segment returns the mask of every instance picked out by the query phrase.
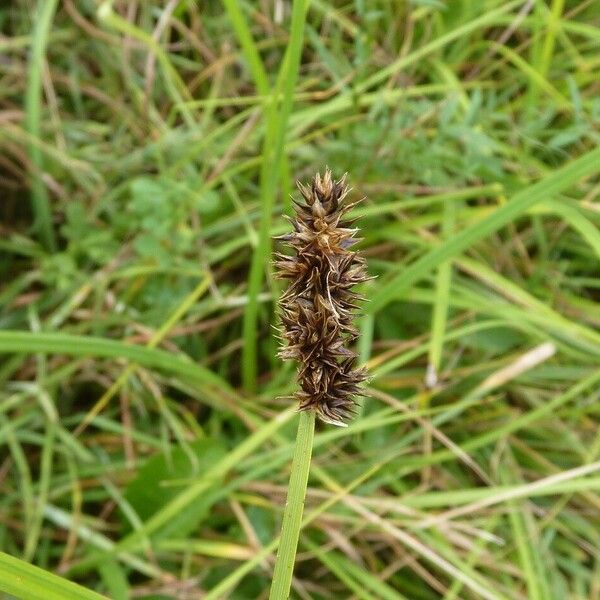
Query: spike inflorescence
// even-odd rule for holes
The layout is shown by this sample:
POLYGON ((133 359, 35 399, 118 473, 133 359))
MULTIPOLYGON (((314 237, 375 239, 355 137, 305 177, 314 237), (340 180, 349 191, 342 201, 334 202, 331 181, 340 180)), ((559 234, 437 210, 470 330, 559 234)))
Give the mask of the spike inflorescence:
POLYGON ((296 202, 296 216, 291 221, 294 231, 278 238, 288 244, 295 252, 294 257, 278 253, 276 264, 279 278, 291 280, 289 286, 280 299, 283 336, 288 345, 280 350, 280 357, 287 360, 292 359, 299 361, 298 380, 301 388, 296 394, 301 410, 315 410, 321 420, 341 427, 353 413, 355 405, 354 396, 360 392, 360 385, 367 377, 365 370, 354 368, 356 354, 346 346, 357 338, 358 333, 352 323, 357 303, 363 298, 351 289, 368 278, 364 259, 351 249, 358 240, 355 236, 359 229, 351 228, 352 222, 343 220, 344 215, 357 203, 343 203, 348 191, 344 177, 337 182, 332 179, 331 172, 327 169, 322 177, 317 173, 309 187, 298 183, 304 202, 296 202))

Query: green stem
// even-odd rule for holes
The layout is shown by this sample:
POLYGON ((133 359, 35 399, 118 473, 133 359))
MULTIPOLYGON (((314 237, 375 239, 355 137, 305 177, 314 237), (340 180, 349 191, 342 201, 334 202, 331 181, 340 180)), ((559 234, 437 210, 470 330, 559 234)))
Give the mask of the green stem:
POLYGON ((283 518, 281 538, 278 550, 269 600, 287 600, 290 590, 304 506, 312 452, 315 424, 315 411, 301 411, 300 416, 287 498, 283 518))
POLYGON ((271 251, 270 231, 274 201, 281 172, 288 118, 291 112, 302 52, 306 14, 310 0, 294 0, 292 7, 292 14, 289 43, 281 65, 272 99, 267 114, 266 130, 263 146, 260 180, 261 192, 261 217, 258 243, 252 257, 248 282, 248 300, 243 317, 242 335, 244 343, 242 349, 242 383, 247 391, 254 392, 256 388, 258 361, 257 349, 258 339, 258 296, 261 290, 266 265, 269 263, 271 251), (274 100, 282 96, 281 106, 274 100))
MULTIPOLYGON (((35 139, 39 139, 41 127, 42 81, 42 76, 46 46, 54 15, 58 4, 58 0, 39 0, 35 20, 35 29, 33 37, 28 68, 28 80, 25 98, 25 122, 27 131, 35 139)), ((55 236, 53 230, 50 203, 46 189, 41 175, 43 171, 43 160, 41 148, 33 143, 29 143, 28 152, 32 165, 31 199, 34 216, 34 227, 44 247, 49 251, 53 251, 56 246, 55 236)))

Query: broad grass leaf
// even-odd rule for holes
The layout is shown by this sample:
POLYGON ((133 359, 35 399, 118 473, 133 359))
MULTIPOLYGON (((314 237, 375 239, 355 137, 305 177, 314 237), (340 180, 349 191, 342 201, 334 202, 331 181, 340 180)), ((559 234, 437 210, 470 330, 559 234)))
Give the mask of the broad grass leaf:
MULTIPOLYGON (((201 439, 189 445, 195 459, 193 459, 179 446, 170 453, 153 455, 139 470, 136 477, 126 487, 124 497, 130 504, 142 521, 147 521, 180 493, 182 485, 188 480, 201 478, 203 473, 221 459, 226 452, 224 445, 212 439, 201 439)), ((194 504, 182 512, 158 532, 161 537, 167 534, 181 536, 185 536, 195 529, 206 515, 212 503, 210 499, 211 493, 218 487, 219 481, 215 481, 203 496, 202 501, 194 504)))

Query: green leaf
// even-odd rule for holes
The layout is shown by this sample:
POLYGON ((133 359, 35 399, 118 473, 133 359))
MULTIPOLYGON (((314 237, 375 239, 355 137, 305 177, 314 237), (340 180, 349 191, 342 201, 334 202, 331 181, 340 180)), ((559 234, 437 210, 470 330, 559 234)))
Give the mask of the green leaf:
MULTIPOLYGON (((224 445, 210 439, 202 439, 190 444, 192 457, 179 446, 168 454, 159 454, 150 458, 139 470, 136 478, 131 481, 125 490, 124 497, 130 504, 142 521, 147 521, 177 496, 187 480, 201 476, 224 456, 226 449, 224 445)), ((206 503, 200 512, 197 505, 194 511, 182 511, 169 522, 167 527, 160 530, 161 535, 169 534, 179 536, 185 536, 193 530, 207 513, 210 505, 206 503)), ((219 483, 218 479, 214 485, 205 492, 206 497, 219 483)))
POLYGON ((98 570, 112 600, 127 600, 130 596, 130 590, 125 570, 116 560, 106 559, 98 566, 98 570))
POLYGON ((90 356, 114 358, 127 358, 141 365, 152 368, 157 368, 173 374, 182 375, 198 382, 213 384, 223 389, 229 389, 229 385, 215 373, 196 364, 190 360, 165 351, 98 337, 82 336, 58 333, 38 333, 23 331, 0 331, 0 353, 46 353, 63 354, 75 356, 90 356))
POLYGON ((76 584, 33 565, 4 553, 0 551, 0 591, 25 600, 107 600, 104 596, 76 584))

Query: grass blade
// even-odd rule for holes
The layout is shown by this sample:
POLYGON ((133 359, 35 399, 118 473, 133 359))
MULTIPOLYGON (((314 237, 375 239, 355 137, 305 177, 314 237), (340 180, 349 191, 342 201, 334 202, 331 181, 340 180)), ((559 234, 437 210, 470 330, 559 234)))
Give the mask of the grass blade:
POLYGON ((67 580, 0 551, 0 590, 15 597, 30 600, 106 600, 106 597, 87 589, 67 580))
POLYGON ((260 95, 268 95, 270 90, 267 75, 259 53, 251 33, 248 27, 241 8, 241 4, 235 0, 222 0, 228 13, 229 17, 247 61, 257 89, 260 95))
POLYGON ((536 204, 564 190, 581 179, 600 171, 600 148, 596 148, 567 164, 541 180, 517 193, 508 203, 456 235, 420 258, 407 267, 402 267, 402 271, 381 287, 373 297, 371 303, 365 308, 369 312, 377 312, 393 299, 399 297, 403 291, 430 271, 444 261, 459 254, 477 242, 519 217, 536 204))
POLYGON ((190 360, 159 349, 140 346, 103 338, 59 333, 16 331, 0 331, 0 353, 46 353, 63 354, 73 356, 92 356, 110 358, 126 358, 146 367, 161 369, 168 373, 184 376, 194 381, 206 384, 212 384, 223 389, 229 389, 229 385, 215 373, 196 364, 190 360))
MULTIPOLYGON (((426 383, 428 387, 433 387, 437 384, 446 329, 452 274, 452 265, 449 261, 441 264, 438 270, 436 282, 436 293, 432 316, 431 335, 431 341, 429 351, 429 358, 426 376, 426 383)), ((457 208, 453 202, 445 202, 443 210, 442 232, 444 240, 450 239, 454 228, 455 216, 457 208)))
POLYGON ((288 119, 292 105, 294 92, 297 79, 303 40, 306 12, 309 4, 308 0, 296 0, 293 4, 290 38, 288 48, 279 73, 274 99, 270 105, 268 116, 261 168, 261 217, 258 244, 253 254, 248 283, 248 302, 244 313, 243 326, 242 377, 245 389, 251 391, 256 388, 257 369, 258 307, 258 296, 261 286, 265 267, 268 263, 271 249, 270 232, 274 200, 278 182, 280 178, 284 144, 288 119), (283 98, 279 111, 275 101, 281 94, 283 98))
MULTIPOLYGON (((36 16, 35 32, 32 37, 32 45, 28 73, 27 88, 25 98, 25 122, 28 133, 35 138, 40 138, 42 77, 44 65, 46 46, 53 18, 57 8, 58 0, 39 0, 36 16)), ((41 148, 31 142, 28 146, 28 153, 34 169, 31 194, 34 217, 34 228, 37 232, 43 244, 48 251, 54 251, 56 243, 52 222, 51 208, 47 192, 41 176, 43 168, 43 158, 41 148)))

